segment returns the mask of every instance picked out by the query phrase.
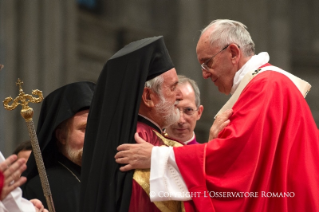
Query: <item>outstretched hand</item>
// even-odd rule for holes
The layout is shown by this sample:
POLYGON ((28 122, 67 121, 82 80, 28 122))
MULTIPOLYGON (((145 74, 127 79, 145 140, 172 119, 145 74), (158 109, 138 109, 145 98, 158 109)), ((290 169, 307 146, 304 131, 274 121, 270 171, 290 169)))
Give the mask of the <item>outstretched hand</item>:
POLYGON ((0 199, 1 200, 5 199, 6 196, 12 191, 16 188, 20 186, 27 181, 25 177, 20 177, 22 173, 26 168, 25 161, 26 160, 22 158, 17 160, 17 156, 15 155, 11 155, 11 156, 1 163, 0 164, 0 171, 3 173, 4 177, 4 183, 1 194, 0 199))
POLYGON ((232 115, 233 111, 232 109, 229 109, 225 111, 217 116, 213 124, 210 129, 209 140, 210 141, 215 138, 217 138, 218 134, 230 123, 229 117, 232 115))
POLYGON ((135 133, 134 137, 137 143, 138 144, 123 144, 117 147, 118 152, 115 156, 115 161, 120 164, 127 164, 119 169, 122 171, 128 171, 134 169, 145 169, 150 168, 151 162, 151 154, 153 146, 153 145, 147 142, 141 138, 138 134, 139 133, 135 133))

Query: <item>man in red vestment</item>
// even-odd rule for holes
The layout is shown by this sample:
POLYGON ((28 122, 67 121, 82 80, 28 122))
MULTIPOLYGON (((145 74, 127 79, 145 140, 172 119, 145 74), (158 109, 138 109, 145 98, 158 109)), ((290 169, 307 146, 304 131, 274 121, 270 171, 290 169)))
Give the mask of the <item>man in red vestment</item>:
POLYGON ((175 183, 166 179, 172 170, 180 173, 179 178, 180 187, 186 188, 190 195, 182 200, 192 199, 194 204, 185 204, 186 211, 314 211, 319 211, 319 164, 316 159, 319 154, 319 147, 318 130, 306 101, 304 97, 308 91, 308 84, 300 79, 280 69, 269 64, 269 56, 266 52, 255 55, 254 50, 254 44, 245 25, 239 22, 230 20, 215 20, 203 30, 196 48, 198 60, 201 65, 204 79, 210 79, 217 86, 220 92, 233 95, 223 108, 233 108, 233 113, 230 119, 231 123, 214 139, 207 143, 170 149, 162 147, 154 147, 143 141, 136 135, 136 139, 140 144, 125 144, 118 147, 119 152, 115 158, 118 163, 128 164, 120 169, 125 172, 131 168, 146 168, 151 166, 151 170, 158 165, 153 158, 167 155, 167 162, 162 171, 155 170, 163 176, 153 175, 150 180, 154 195, 152 201, 166 200, 157 194, 160 190, 169 193, 186 190, 161 186, 165 184, 173 185, 175 183), (135 154, 143 148, 143 154, 135 154), (130 161, 133 156, 134 164, 130 161), (152 156, 152 160, 147 159, 152 156))
MULTIPOLYGON (((140 105, 136 132, 140 135, 140 137, 148 141, 155 146, 182 146, 183 144, 175 141, 166 139, 162 136, 161 136, 163 128, 167 127, 179 119, 179 111, 176 106, 178 102, 178 100, 182 98, 180 90, 177 87, 178 79, 175 68, 173 68, 154 78, 146 82, 145 85, 142 96, 142 100, 140 105)), ((182 207, 181 202, 174 201, 168 202, 151 202, 149 195, 149 171, 136 170, 133 176, 132 189, 129 211, 132 212, 139 212, 143 211, 152 212, 157 212, 164 211, 168 209, 176 211, 181 211, 182 207)))

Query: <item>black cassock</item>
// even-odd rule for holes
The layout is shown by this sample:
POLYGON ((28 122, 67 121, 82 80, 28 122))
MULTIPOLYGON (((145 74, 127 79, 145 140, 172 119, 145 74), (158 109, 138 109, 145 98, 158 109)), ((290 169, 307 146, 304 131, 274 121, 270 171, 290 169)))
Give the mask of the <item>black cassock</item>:
MULTIPOLYGON (((80 188, 81 182, 80 184, 81 167, 75 164, 62 155, 60 154, 55 158, 57 159, 51 167, 46 170, 49 182, 53 200, 56 212, 67 212, 78 211, 79 207, 80 188)), ((43 192, 39 176, 39 174, 28 181, 24 188, 23 195, 26 199, 32 199, 36 198, 40 200, 43 204, 45 208, 48 208, 46 202, 43 192)))

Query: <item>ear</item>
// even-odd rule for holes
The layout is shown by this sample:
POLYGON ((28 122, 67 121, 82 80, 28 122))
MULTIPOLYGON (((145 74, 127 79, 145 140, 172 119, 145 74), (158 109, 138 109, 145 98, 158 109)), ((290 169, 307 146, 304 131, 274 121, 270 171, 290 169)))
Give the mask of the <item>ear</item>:
POLYGON ((66 133, 61 129, 59 128, 55 130, 55 135, 59 143, 62 143, 60 144, 65 145, 66 143, 66 139, 67 141, 66 137, 66 133))
POLYGON ((154 94, 151 90, 150 88, 144 88, 142 96, 142 100, 144 104, 148 107, 153 108, 155 105, 153 100, 154 98, 154 94))
POLYGON ((237 44, 230 44, 229 46, 231 54, 232 62, 235 63, 239 61, 240 55, 240 46, 239 48, 237 44))
POLYGON ((198 113, 197 120, 199 120, 200 119, 204 109, 203 105, 200 105, 198 108, 197 115, 198 113))

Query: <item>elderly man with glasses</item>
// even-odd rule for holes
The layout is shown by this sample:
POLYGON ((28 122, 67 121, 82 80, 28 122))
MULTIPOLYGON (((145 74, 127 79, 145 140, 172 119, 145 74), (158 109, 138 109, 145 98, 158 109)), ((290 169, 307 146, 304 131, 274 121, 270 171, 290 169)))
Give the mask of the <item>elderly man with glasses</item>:
POLYGON ((283 70, 268 63, 269 55, 265 52, 255 55, 254 50, 254 44, 245 25, 239 22, 230 20, 214 20, 203 30, 197 45, 196 51, 198 60, 202 67, 203 78, 212 80, 221 93, 233 95, 217 115, 232 107, 233 113, 230 119, 230 123, 217 137, 206 144, 188 145, 176 148, 154 147, 143 141, 136 134, 136 139, 139 144, 126 144, 118 147, 119 152, 115 156, 117 163, 126 164, 121 170, 126 171, 132 168, 151 168, 150 180, 152 197, 151 201, 162 201, 166 198, 185 201, 192 200, 184 202, 186 211, 235 211, 239 212, 254 211, 279 211, 283 212, 292 211, 319 211, 319 165, 318 161, 319 149, 319 143, 318 130, 308 105, 304 98, 310 89, 310 84, 283 70), (155 161, 159 157, 168 159, 166 163, 155 161), (182 197, 173 194, 178 192, 191 194, 182 197), (164 192, 171 194, 164 197, 160 196, 164 192), (168 176, 174 176, 173 180, 168 176))

